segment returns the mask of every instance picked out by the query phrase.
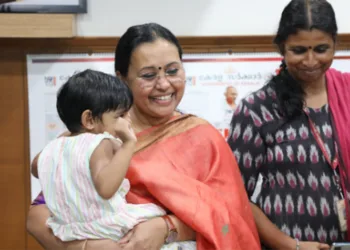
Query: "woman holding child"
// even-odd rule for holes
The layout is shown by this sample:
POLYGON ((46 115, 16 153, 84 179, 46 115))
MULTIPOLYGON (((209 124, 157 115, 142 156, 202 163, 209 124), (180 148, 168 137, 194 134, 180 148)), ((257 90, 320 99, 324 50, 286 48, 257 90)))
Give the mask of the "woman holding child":
MULTIPOLYGON (((197 249, 207 250, 214 249, 260 249, 259 239, 247 197, 236 162, 230 149, 218 131, 205 121, 191 115, 179 113, 176 109, 184 94, 185 82, 185 74, 182 64, 182 50, 175 36, 168 29, 156 24, 145 24, 130 27, 120 40, 117 46, 115 56, 115 72, 130 88, 134 97, 134 103, 130 113, 133 129, 137 136, 137 144, 126 177, 130 182, 131 188, 126 198, 129 203, 136 204, 154 203, 165 209, 170 219, 170 224, 161 217, 157 217, 138 224, 119 243, 108 240, 88 240, 85 249, 148 249, 157 250, 167 243, 182 241, 196 241, 197 249)), ((84 241, 60 242, 45 225, 49 213, 43 198, 39 196, 29 211, 28 220, 28 230, 46 249, 82 249, 84 241)))

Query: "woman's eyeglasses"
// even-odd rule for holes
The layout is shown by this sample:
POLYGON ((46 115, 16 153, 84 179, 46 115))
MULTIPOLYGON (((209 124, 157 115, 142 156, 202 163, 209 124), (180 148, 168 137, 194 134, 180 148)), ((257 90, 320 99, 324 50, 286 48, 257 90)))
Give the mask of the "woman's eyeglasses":
POLYGON ((159 81, 163 76, 170 84, 175 85, 183 84, 185 82, 183 68, 178 66, 176 67, 171 67, 165 70, 163 75, 161 75, 161 71, 159 70, 155 70, 145 73, 142 74, 135 79, 139 80, 143 88, 153 88, 159 81))

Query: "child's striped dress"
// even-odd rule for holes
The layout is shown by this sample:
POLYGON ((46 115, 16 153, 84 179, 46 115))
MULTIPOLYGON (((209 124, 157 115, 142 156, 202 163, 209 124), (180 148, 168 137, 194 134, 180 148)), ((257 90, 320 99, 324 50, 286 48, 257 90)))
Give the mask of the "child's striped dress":
POLYGON ((108 134, 100 134, 84 133, 76 136, 58 138, 50 142, 41 153, 38 162, 38 172, 40 181, 45 199, 52 216, 48 219, 47 224, 53 231, 56 236, 64 241, 87 239, 95 239, 108 238, 116 240, 120 239, 131 229, 137 224, 145 220, 158 216, 164 215, 165 211, 160 207, 154 204, 144 204, 140 205, 130 204, 126 202, 125 197, 130 187, 129 181, 125 179, 117 192, 111 199, 107 200, 100 197, 94 187, 90 171, 89 161, 92 154, 101 141, 105 139, 112 140, 116 139, 108 134))

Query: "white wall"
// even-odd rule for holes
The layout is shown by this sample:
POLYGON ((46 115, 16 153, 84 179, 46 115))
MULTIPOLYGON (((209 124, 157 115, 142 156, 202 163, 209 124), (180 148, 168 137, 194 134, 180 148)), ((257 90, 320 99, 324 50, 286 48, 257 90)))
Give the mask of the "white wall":
MULTIPOLYGON (((255 35, 271 35, 275 33, 282 10, 289 0, 146 0, 88 0, 88 14, 78 16, 77 24, 78 36, 120 36, 129 26, 149 22, 156 22, 168 28, 178 36, 216 36, 255 35)), ((349 15, 350 5, 350 0, 329 0, 332 4, 336 12, 338 23, 340 33, 350 33, 350 19, 349 15)))

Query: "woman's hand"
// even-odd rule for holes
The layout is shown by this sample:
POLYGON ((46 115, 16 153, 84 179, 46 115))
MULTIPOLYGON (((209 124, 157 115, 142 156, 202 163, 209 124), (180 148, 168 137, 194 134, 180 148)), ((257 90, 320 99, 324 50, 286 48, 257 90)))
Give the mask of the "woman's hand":
POLYGON ((126 236, 118 242, 123 250, 159 250, 164 245, 165 241, 168 231, 166 223, 163 218, 159 217, 143 222, 134 227, 126 236))
POLYGON ((307 241, 303 241, 299 243, 300 247, 300 250, 329 250, 330 248, 330 246, 328 244, 316 242, 307 241))
MULTIPOLYGON (((36 205, 31 207, 28 214, 27 223, 27 229, 30 234, 42 245, 44 249, 57 250, 81 250, 84 244, 84 241, 75 241, 63 242, 54 236, 51 230, 46 226, 46 222, 50 215, 50 213, 46 205, 36 205)), ((88 241, 85 247, 86 250, 98 250, 102 249, 107 250, 123 250, 117 242, 110 240, 88 240, 88 241)))
MULTIPOLYGON (((88 240, 87 244, 86 244, 84 249, 87 250, 101 250, 99 249, 108 250, 122 250, 122 249, 118 242, 111 240, 88 240)), ((72 248, 66 247, 66 250, 70 250, 72 248)), ((79 249, 80 250, 82 249, 82 245, 79 249)), ((76 248, 72 249, 73 250, 76 248)))

